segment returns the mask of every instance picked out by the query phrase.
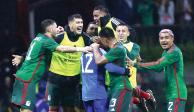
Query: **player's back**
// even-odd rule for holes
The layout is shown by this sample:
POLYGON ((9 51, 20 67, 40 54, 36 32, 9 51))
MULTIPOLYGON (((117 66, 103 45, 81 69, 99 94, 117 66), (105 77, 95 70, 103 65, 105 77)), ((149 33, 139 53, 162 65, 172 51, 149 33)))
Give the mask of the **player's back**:
POLYGON ((107 97, 106 91, 105 88, 105 69, 103 65, 101 66, 99 66, 95 63, 94 54, 91 52, 87 53, 83 53, 81 60, 82 64, 82 99, 85 101, 97 99, 103 99, 107 97))

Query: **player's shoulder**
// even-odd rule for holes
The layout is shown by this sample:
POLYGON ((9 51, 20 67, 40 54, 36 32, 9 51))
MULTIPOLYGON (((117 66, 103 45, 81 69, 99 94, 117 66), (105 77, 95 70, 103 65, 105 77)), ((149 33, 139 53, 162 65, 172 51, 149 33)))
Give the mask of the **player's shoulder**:
POLYGON ((55 39, 56 42, 59 43, 64 39, 64 34, 65 36, 66 31, 63 32, 57 35, 57 37, 55 39))
POLYGON ((140 47, 137 43, 133 43, 133 46, 137 48, 141 48, 140 47))
POLYGON ((169 53, 181 53, 181 52, 180 48, 175 45, 174 45, 166 52, 169 53))

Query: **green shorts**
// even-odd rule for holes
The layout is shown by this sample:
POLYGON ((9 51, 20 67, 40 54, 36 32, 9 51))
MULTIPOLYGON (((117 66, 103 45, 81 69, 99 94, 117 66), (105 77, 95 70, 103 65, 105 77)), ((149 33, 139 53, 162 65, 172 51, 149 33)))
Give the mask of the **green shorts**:
POLYGON ((22 108, 26 109, 33 110, 35 106, 36 96, 35 90, 36 84, 34 82, 26 83, 19 80, 15 79, 14 86, 13 85, 12 99, 11 99, 13 104, 14 104, 22 108))
POLYGON ((167 112, 185 112, 185 110, 186 100, 182 100, 178 98, 174 99, 171 99, 167 101, 167 112))
POLYGON ((127 89, 117 89, 119 90, 115 90, 113 91, 109 90, 109 99, 110 99, 109 103, 109 107, 108 112, 131 112, 131 105, 132 91, 127 89))
POLYGON ((80 75, 71 77, 58 75, 53 73, 50 73, 49 76, 49 80, 47 84, 47 93, 48 91, 47 99, 49 103, 49 106, 64 106, 71 107, 78 106, 80 101, 79 98, 79 89, 80 75))

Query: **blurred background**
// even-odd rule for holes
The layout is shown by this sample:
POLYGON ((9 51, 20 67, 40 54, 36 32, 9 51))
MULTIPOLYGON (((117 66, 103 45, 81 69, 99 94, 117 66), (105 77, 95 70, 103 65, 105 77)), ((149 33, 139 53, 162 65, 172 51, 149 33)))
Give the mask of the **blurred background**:
MULTIPOLYGON (((175 35, 175 43, 180 47, 182 51, 184 56, 185 74, 185 78, 188 89, 188 99, 186 107, 186 112, 194 112, 193 106, 194 104, 194 44, 194 13, 193 15, 194 7, 194 0, 0 0, 0 16, 1 14, 0 23, 0 112, 16 112, 12 108, 10 104, 10 97, 14 80, 13 74, 15 73, 16 69, 11 64, 12 54, 20 54, 24 53, 27 49, 30 42, 40 30, 39 28, 40 22, 44 19, 49 18, 53 19, 57 21, 58 25, 65 26, 67 23, 67 17, 72 14, 76 13, 80 13, 83 17, 84 21, 84 29, 87 25, 92 19, 92 13, 94 6, 99 5, 105 5, 109 10, 112 16, 120 19, 129 24, 136 31, 135 35, 131 38, 132 41, 138 43, 141 47, 141 54, 142 58, 146 61, 155 60, 161 56, 162 50, 159 45, 158 38, 158 32, 163 28, 168 28, 172 29, 175 35)), ((138 81, 143 89, 151 88, 155 95, 158 102, 158 106, 160 107, 156 112, 163 112, 164 102, 164 78, 162 73, 160 74, 154 72, 150 72, 140 71, 138 75, 138 81)))

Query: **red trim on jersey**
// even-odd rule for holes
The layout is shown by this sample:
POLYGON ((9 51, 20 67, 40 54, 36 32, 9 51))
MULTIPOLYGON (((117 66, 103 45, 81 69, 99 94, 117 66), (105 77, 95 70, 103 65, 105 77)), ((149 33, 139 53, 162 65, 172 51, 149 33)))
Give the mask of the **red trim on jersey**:
POLYGON ((48 90, 49 82, 47 82, 46 87, 45 94, 45 98, 47 102, 48 100, 48 90))
POLYGON ((20 104, 21 105, 25 104, 26 100, 27 93, 28 91, 28 87, 29 83, 24 83, 24 88, 22 90, 22 98, 20 104))
POLYGON ((180 99, 178 97, 176 100, 175 98, 174 107, 174 112, 178 112, 179 102, 180 104, 180 99))
POLYGON ((121 92, 118 100, 118 104, 116 108, 116 112, 121 112, 121 110, 124 98, 125 95, 127 90, 125 89, 124 88, 121 92))
POLYGON ((179 89, 178 80, 176 72, 177 71, 176 68, 176 64, 175 62, 173 66, 174 68, 174 74, 176 82, 176 86, 178 95, 178 98, 180 98, 180 91, 179 93, 180 90, 179 89))
POLYGON ((34 76, 40 65, 40 63, 42 60, 44 56, 44 55, 43 53, 40 57, 40 59, 35 69, 34 70, 34 71, 31 78, 30 79, 26 81, 20 78, 15 75, 15 78, 20 81, 26 83, 27 83, 31 82, 34 77, 34 76))

